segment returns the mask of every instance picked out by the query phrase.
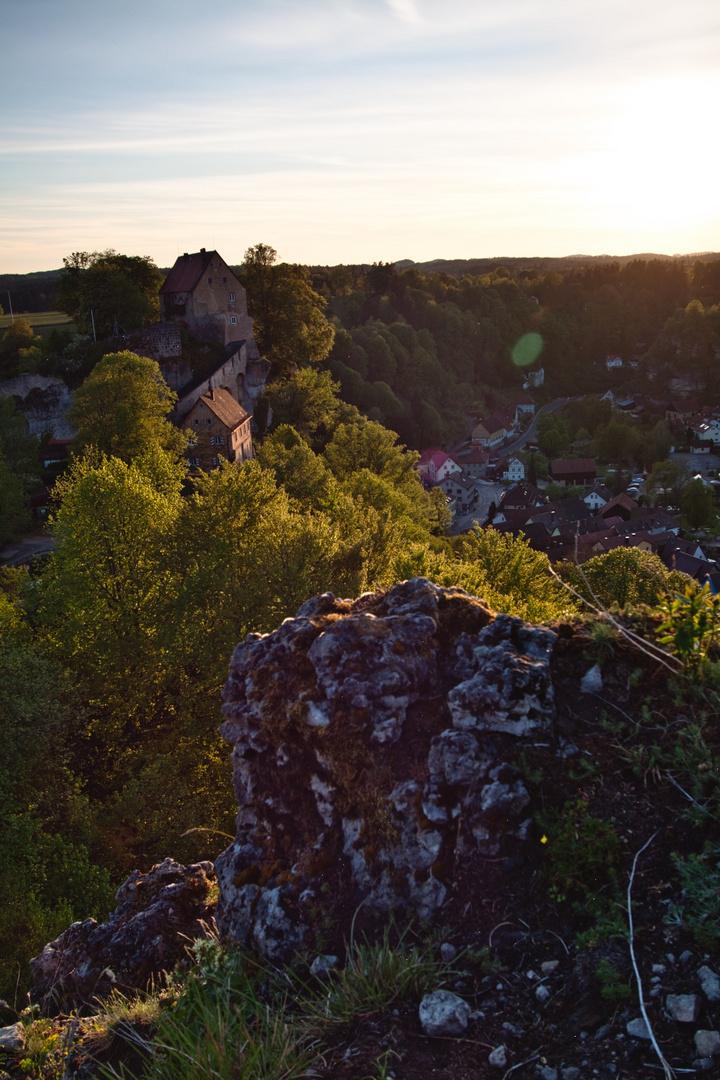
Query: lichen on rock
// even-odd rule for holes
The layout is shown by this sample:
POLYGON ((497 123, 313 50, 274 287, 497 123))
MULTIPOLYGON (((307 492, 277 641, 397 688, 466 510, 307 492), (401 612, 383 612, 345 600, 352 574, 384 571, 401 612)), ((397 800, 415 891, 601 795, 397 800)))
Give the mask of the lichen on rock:
POLYGON ((385 916, 412 913, 431 921, 446 900, 457 861, 474 855, 492 856, 521 845, 527 832, 529 795, 511 762, 522 739, 551 733, 555 707, 549 661, 555 639, 553 631, 492 612, 485 603, 457 588, 443 588, 419 577, 355 601, 339 600, 329 594, 314 598, 270 635, 252 635, 235 649, 223 695, 223 736, 233 744, 234 784, 238 801, 237 836, 216 862, 220 891, 218 921, 222 933, 279 961, 301 945, 323 950, 322 925, 331 918, 336 932, 346 932, 357 905, 385 916))

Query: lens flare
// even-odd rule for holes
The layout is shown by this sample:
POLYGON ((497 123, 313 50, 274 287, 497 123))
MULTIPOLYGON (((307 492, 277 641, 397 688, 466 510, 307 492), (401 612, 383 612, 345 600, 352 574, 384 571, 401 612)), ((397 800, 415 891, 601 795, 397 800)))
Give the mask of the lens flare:
POLYGON ((543 340, 540 334, 536 332, 531 332, 522 336, 511 350, 512 358, 515 365, 521 367, 526 367, 532 364, 541 353, 543 346, 543 340))

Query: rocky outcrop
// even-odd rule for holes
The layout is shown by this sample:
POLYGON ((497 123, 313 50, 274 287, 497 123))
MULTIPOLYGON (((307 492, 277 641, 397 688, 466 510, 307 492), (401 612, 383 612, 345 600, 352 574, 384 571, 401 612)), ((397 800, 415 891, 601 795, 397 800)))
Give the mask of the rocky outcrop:
POLYGON ((522 740, 547 738, 553 728, 554 702, 549 662, 556 634, 495 612, 460 589, 440 587, 416 578, 388 591, 347 602, 328 594, 312 599, 271 635, 252 635, 235 649, 224 694, 222 735, 233 745, 234 783, 239 806, 236 840, 215 863, 220 889, 218 920, 221 933, 278 961, 300 947, 322 947, 322 928, 332 921, 335 934, 344 935, 358 906, 380 915, 413 913, 432 921, 448 898, 457 864, 477 856, 495 859, 521 849, 530 825, 528 792, 514 764, 522 740))
POLYGON ((59 938, 45 947, 40 955, 29 962, 33 981, 32 999, 47 1012, 56 1012, 63 1008, 77 1008, 103 997, 116 987, 123 991, 145 989, 151 980, 159 980, 184 957, 190 941, 207 935, 214 913, 214 894, 215 874, 209 861, 184 867, 169 858, 146 873, 135 870, 116 893, 117 907, 106 923, 98 924, 93 918, 72 924, 59 938))
POLYGON ((0 383, 0 395, 13 397, 17 410, 25 414, 29 434, 40 436, 51 430, 55 438, 64 439, 73 438, 74 432, 67 423, 66 415, 72 401, 72 394, 62 379, 42 375, 25 373, 13 379, 0 383))

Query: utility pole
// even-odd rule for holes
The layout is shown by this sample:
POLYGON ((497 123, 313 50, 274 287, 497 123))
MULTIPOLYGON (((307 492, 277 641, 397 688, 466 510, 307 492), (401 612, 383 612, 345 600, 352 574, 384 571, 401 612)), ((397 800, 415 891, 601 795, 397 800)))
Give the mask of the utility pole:
POLYGON ((14 317, 11 298, 10 291, 6 290, 7 292, 10 309, 11 319, 11 321, 14 325, 14 317))
POLYGON ((90 311, 93 331, 93 339, 95 343, 97 341, 96 334, 94 317, 94 313, 92 309, 90 311))

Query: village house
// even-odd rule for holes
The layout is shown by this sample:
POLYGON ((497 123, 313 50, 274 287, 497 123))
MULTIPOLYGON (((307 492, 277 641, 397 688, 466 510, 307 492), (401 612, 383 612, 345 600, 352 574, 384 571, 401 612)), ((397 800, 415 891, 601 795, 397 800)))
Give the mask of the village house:
POLYGON ((473 477, 460 471, 445 476, 438 484, 441 489, 449 499, 454 500, 457 513, 461 514, 466 513, 477 500, 478 494, 473 477))
POLYGON ((602 484, 596 483, 593 487, 590 492, 583 496, 583 500, 590 511, 595 513, 609 502, 612 497, 611 491, 602 484))
POLYGON ((183 427, 190 430, 195 437, 195 442, 189 451, 189 461, 191 466, 207 471, 218 466, 222 458, 231 462, 240 462, 254 458, 254 453, 250 428, 251 415, 222 387, 214 387, 196 401, 185 418, 183 427))
POLYGON ((445 478, 452 474, 461 472, 461 467, 449 454, 438 448, 428 448, 422 453, 415 466, 420 478, 426 486, 434 486, 441 483, 445 478))
POLYGON ((578 458, 576 459, 556 459, 550 462, 548 473, 550 479, 563 486, 589 486, 595 482, 597 474, 595 458, 578 458))
POLYGON ((491 415, 483 420, 478 420, 472 431, 472 443, 487 447, 496 446, 513 433, 517 425, 517 413, 515 407, 505 406, 498 409, 491 415))
POLYGON ((514 456, 509 459, 503 458, 499 464, 499 469, 502 479, 513 483, 522 482, 525 478, 525 468, 523 462, 514 456))

